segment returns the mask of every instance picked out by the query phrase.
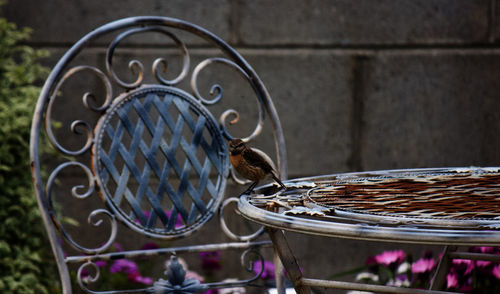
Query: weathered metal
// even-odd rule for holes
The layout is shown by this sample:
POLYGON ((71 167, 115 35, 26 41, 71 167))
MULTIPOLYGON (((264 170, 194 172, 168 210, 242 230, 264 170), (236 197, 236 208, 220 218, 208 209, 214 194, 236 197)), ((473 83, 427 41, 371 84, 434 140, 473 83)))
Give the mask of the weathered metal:
MULTIPOLYGON (((465 258, 489 260, 499 260, 498 255, 456 252, 458 246, 498 246, 500 242, 500 167, 490 167, 484 168, 470 167, 468 168, 449 168, 394 170, 337 174, 289 180, 285 182, 288 189, 277 191, 270 185, 260 187, 251 194, 240 198, 238 208, 244 217, 270 228, 274 228, 273 242, 279 252, 289 252, 285 239, 276 237, 282 230, 323 236, 396 243, 431 244, 447 246, 443 258, 430 289, 437 290, 442 289, 450 258, 465 258)), ((305 285, 390 293, 425 293, 421 290, 401 289, 392 287, 365 285, 354 283, 315 280, 302 277, 295 271, 296 289, 301 289, 305 285)), ((293 273, 297 266, 292 254, 281 254, 284 266, 293 273)))
MULTIPOLYGON (((257 248, 270 246, 270 241, 255 240, 263 233, 263 228, 245 237, 230 231, 222 214, 228 203, 238 201, 231 198, 224 199, 227 179, 232 173, 228 161, 227 140, 234 138, 226 128, 226 120, 235 117, 230 123, 236 123, 239 113, 232 109, 225 110, 217 121, 208 107, 222 100, 223 90, 220 85, 213 85, 210 93, 212 100, 202 96, 198 87, 199 73, 212 64, 218 63, 233 69, 249 84, 257 100, 258 122, 246 140, 253 140, 263 130, 264 114, 268 115, 275 139, 276 156, 281 176, 286 177, 286 157, 284 139, 279 119, 269 94, 257 74, 241 55, 217 36, 194 24, 167 17, 142 16, 123 19, 106 24, 90 32, 74 44, 57 62, 46 81, 39 97, 32 123, 30 153, 34 186, 42 216, 58 266, 64 293, 72 293, 68 264, 78 265, 77 283, 88 293, 97 293, 88 284, 100 278, 97 261, 124 258, 151 257, 163 254, 172 255, 188 252, 234 249, 244 250, 242 260, 250 252, 260 258, 257 248), (143 62, 133 59, 127 64, 135 79, 131 82, 121 77, 123 73, 117 69, 116 49, 130 37, 152 32, 170 39, 181 53, 182 65, 179 74, 171 79, 165 77, 168 61, 163 57, 156 58, 151 65, 153 82, 145 83, 147 74, 143 62), (61 220, 59 207, 54 204, 56 185, 63 180, 62 174, 68 171, 80 174, 84 184, 72 186, 70 200, 86 201, 101 197, 103 205, 88 211, 88 224, 97 227, 108 225, 105 241, 94 246, 85 245, 74 239, 61 220), (218 211, 223 233, 234 242, 162 248, 154 250, 135 250, 124 252, 110 252, 111 246, 123 229, 117 224, 122 223, 135 233, 151 238, 171 240, 185 238, 199 229, 218 211), (55 126, 59 123, 55 117, 56 111, 72 113, 72 109, 61 110, 58 103, 65 84, 82 73, 92 75, 95 79, 80 79, 83 84, 101 84, 105 95, 98 100, 92 92, 85 92, 80 102, 69 107, 79 107, 92 115, 74 119, 68 123, 73 136, 84 140, 69 147, 56 135, 55 126), (216 56, 204 59, 192 68, 188 45, 177 35, 180 31, 202 39, 217 49, 216 56), (99 64, 105 65, 104 70, 97 66, 74 64, 92 45, 96 40, 109 42, 104 59, 99 64), (46 154, 39 153, 46 137, 54 151, 46 154), (80 273, 88 269, 95 273, 84 280, 80 273), (64 244, 69 244, 77 254, 62 251, 64 244), (189 87, 182 85, 190 76, 189 87)), ((155 286, 137 290, 114 290, 101 293, 150 292, 166 293, 174 291, 194 292, 210 288, 219 288, 246 285, 258 278, 260 274, 238 281, 201 284, 183 279, 182 270, 174 257, 168 271, 177 277, 158 281, 155 286)), ((245 265, 250 272, 253 266, 245 265)))

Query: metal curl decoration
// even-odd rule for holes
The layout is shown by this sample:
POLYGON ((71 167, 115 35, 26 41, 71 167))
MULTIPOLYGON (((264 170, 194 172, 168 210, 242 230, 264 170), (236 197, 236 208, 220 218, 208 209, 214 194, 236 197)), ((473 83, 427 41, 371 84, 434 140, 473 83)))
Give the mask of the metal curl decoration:
POLYGON ((120 79, 113 69, 112 62, 114 52, 120 41, 132 35, 147 32, 159 32, 171 38, 182 51, 183 59, 183 66, 181 72, 176 78, 169 80, 161 76, 160 71, 160 65, 163 67, 161 71, 166 72, 168 63, 165 58, 158 58, 153 62, 152 69, 153 74, 159 82, 169 86, 175 85, 181 82, 187 75, 189 70, 190 58, 187 48, 183 42, 174 34, 162 27, 158 26, 148 26, 146 27, 134 28, 126 31, 118 35, 109 45, 106 56, 106 68, 108 72, 117 83, 124 88, 129 89, 136 88, 142 84, 144 76, 144 65, 139 61, 134 59, 129 62, 129 68, 134 75, 137 75, 137 79, 131 83, 127 83, 120 79))
POLYGON ((264 270, 264 259, 260 252, 256 250, 253 248, 249 248, 244 251, 241 256, 241 263, 244 268, 249 272, 253 272, 255 267, 255 262, 253 261, 249 262, 249 266, 245 266, 246 262, 247 256, 251 253, 257 256, 258 259, 261 263, 261 268, 259 272, 258 274, 257 272, 256 278, 259 278, 262 274, 264 270))
POLYGON ((92 283, 96 282, 99 279, 100 275, 100 270, 98 266, 93 262, 91 261, 87 261, 89 262, 84 263, 78 268, 77 275, 77 282, 81 288, 87 292, 92 293, 99 293, 101 292, 96 292, 89 289, 85 284, 92 283), (95 276, 92 276, 88 270, 88 275, 85 277, 86 281, 83 281, 83 270, 90 266, 94 267, 95 272, 95 276))
POLYGON ((239 199, 235 197, 231 197, 224 200, 219 209, 219 218, 222 230, 229 238, 236 241, 240 241, 244 242, 247 241, 251 241, 262 235, 264 231, 264 227, 261 226, 257 231, 251 234, 247 235, 239 235, 232 232, 228 227, 225 221, 224 216, 224 210, 229 203, 233 202, 238 203, 239 199))
POLYGON ((78 199, 86 199, 94 193, 95 189, 95 182, 91 171, 88 167, 81 163, 72 161, 73 162, 66 162, 60 165, 51 173, 47 182, 46 194, 49 207, 49 212, 56 227, 64 238, 68 241, 71 246, 77 250, 86 254, 96 254, 107 250, 112 244, 116 238, 118 228, 115 216, 105 209, 97 209, 91 212, 87 220, 89 224, 95 227, 101 226, 102 222, 102 219, 96 219, 98 215, 104 215, 109 219, 111 226, 111 232, 106 242, 102 245, 96 248, 88 248, 81 245, 74 241, 64 228, 59 219, 54 208, 52 197, 54 184, 60 172, 64 169, 70 166, 75 166, 81 168, 86 174, 88 181, 88 190, 82 193, 77 192, 85 186, 81 185, 74 186, 71 190, 71 195, 78 199))
MULTIPOLYGON (((241 67, 232 61, 225 58, 215 57, 206 59, 201 62, 194 68, 191 79, 191 85, 195 98, 205 105, 212 105, 220 101, 223 95, 223 88, 218 84, 213 84, 209 92, 213 99, 205 99, 200 93, 198 87, 198 76, 201 71, 209 65, 216 63, 224 64, 233 68, 244 78, 249 82, 257 96, 259 108, 258 109, 258 123, 254 130, 248 137, 242 138, 245 142, 249 142, 259 135, 262 131, 264 122, 264 115, 265 111, 264 106, 251 78, 241 67)), ((232 125, 239 121, 239 113, 233 109, 228 109, 221 114, 219 121, 220 121, 221 129, 225 137, 229 139, 235 138, 227 131, 226 124, 226 120, 230 115, 235 117, 228 123, 232 125)))
POLYGON ((53 146, 61 152, 68 155, 75 156, 80 155, 86 152, 91 148, 93 141, 93 130, 87 122, 80 120, 73 121, 70 128, 73 133, 80 135, 86 134, 87 139, 83 147, 77 150, 69 150, 65 148, 59 143, 54 134, 52 128, 52 110, 58 94, 62 86, 70 77, 79 72, 87 71, 96 75, 101 80, 105 87, 106 92, 106 96, 102 105, 100 106, 95 106, 88 101, 95 100, 95 95, 89 92, 84 93, 82 99, 84 106, 93 111, 100 112, 105 111, 110 105, 112 97, 112 87, 110 82, 106 75, 103 72, 96 68, 91 66, 76 66, 67 71, 54 88, 47 107, 45 118, 45 126, 49 140, 53 146), (78 130, 77 126, 81 126, 86 130, 83 132, 78 130))

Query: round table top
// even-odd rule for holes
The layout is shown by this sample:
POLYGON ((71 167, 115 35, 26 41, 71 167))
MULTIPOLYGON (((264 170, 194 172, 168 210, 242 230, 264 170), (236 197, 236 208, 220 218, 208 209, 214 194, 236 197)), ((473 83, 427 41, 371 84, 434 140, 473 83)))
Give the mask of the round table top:
POLYGON ((242 195, 237 208, 246 218, 266 226, 308 234, 378 241, 430 244, 455 245, 500 245, 500 167, 468 167, 457 168, 412 169, 336 174, 296 179, 285 181, 287 189, 278 190, 278 186, 271 184, 257 188, 251 195, 242 195))

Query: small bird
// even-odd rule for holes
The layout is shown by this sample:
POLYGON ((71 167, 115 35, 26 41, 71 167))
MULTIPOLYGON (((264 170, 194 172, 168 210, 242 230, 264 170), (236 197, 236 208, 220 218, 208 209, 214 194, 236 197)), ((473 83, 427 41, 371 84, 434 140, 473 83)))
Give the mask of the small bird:
POLYGON ((245 178, 253 181, 249 188, 241 194, 247 194, 253 191, 253 190, 260 180, 264 179, 269 174, 282 188, 286 188, 284 184, 281 182, 272 166, 272 163, 269 158, 266 158, 253 149, 247 146, 243 140, 239 139, 234 139, 229 142, 230 160, 235 170, 245 178))

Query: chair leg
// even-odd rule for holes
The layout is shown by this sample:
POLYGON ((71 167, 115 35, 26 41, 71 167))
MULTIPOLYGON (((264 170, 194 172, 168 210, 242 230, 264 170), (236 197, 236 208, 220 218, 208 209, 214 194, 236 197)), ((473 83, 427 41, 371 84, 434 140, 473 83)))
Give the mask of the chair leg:
POLYGON ((453 252, 457 250, 457 246, 444 246, 442 257, 439 263, 429 288, 431 290, 441 290, 445 288, 446 277, 450 267, 451 263, 451 259, 449 255, 450 252, 453 252))

